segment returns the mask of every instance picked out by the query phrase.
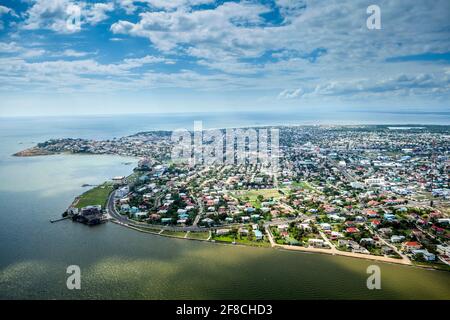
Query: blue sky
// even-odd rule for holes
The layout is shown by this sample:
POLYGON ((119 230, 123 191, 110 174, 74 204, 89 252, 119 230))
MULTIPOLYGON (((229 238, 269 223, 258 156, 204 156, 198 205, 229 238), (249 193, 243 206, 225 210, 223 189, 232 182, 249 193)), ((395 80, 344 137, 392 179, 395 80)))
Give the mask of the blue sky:
POLYGON ((450 0, 391 1, 297 0, 232 1, 196 0, 117 0, 113 1, 35 0, 0 0, 0 116, 161 112, 222 111, 301 111, 342 109, 403 111, 407 110, 450 111, 450 0), (366 28, 367 6, 377 4, 381 10, 381 30, 370 30, 366 28))

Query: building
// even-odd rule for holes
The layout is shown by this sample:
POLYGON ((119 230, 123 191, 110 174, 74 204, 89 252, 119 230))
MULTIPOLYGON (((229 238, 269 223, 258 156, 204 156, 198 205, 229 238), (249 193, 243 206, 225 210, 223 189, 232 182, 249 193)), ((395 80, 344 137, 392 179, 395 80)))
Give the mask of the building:
POLYGON ((126 184, 126 177, 124 176, 117 176, 112 178, 112 182, 116 185, 121 185, 126 184))
POLYGON ((417 250, 421 248, 422 247, 421 244, 415 241, 410 241, 412 242, 405 242, 403 245, 403 249, 408 252, 412 252, 413 250, 417 250))
POLYGON ((263 235, 261 231, 259 230, 253 230, 256 240, 261 240, 263 239, 263 235))

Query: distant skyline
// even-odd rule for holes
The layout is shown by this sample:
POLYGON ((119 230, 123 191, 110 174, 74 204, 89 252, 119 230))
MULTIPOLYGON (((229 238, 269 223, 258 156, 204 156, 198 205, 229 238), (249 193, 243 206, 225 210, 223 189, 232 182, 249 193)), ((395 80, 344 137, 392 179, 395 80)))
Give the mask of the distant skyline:
POLYGON ((0 116, 105 114, 134 113, 205 112, 217 111, 308 112, 334 110, 383 110, 391 112, 418 111, 450 111, 450 4, 449 0, 391 1, 334 0, 322 1, 269 0, 251 1, 177 0, 126 0, 104 1, 42 0, 0 0, 0 116), (367 6, 377 4, 381 10, 381 30, 369 30, 366 26, 367 6))

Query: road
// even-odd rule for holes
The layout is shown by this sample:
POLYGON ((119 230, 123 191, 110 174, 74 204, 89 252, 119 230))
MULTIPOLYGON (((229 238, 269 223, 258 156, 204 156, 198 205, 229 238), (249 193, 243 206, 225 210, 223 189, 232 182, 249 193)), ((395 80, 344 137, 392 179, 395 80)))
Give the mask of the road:
POLYGON ((276 244, 270 231, 269 225, 265 229, 272 247, 281 249, 299 251, 315 253, 319 253, 344 256, 369 260, 381 261, 382 262, 393 263, 407 265, 412 265, 411 260, 397 259, 383 256, 379 256, 342 251, 336 249, 334 245, 332 245, 331 249, 320 248, 308 247, 295 246, 287 245, 276 244))
MULTIPOLYGON (((276 244, 270 231, 270 226, 275 225, 284 224, 299 220, 299 218, 294 218, 296 219, 288 220, 273 221, 264 224, 265 229, 272 247, 288 250, 300 251, 317 253, 321 253, 351 257, 399 264, 410 265, 413 263, 408 259, 398 259, 387 257, 341 251, 337 250, 333 245, 331 249, 314 248, 308 247, 293 246, 276 244)), ((139 228, 143 229, 151 227, 154 229, 157 228, 161 228, 161 230, 180 231, 186 232, 190 231, 194 232, 209 231, 216 229, 218 227, 204 228, 193 226, 178 227, 174 226, 169 226, 149 225, 145 223, 140 223, 129 219, 125 216, 120 215, 115 208, 114 203, 115 192, 114 190, 108 198, 107 209, 109 215, 115 222, 134 229, 139 228)), ((245 224, 235 224, 232 226, 242 226, 245 224)), ((220 227, 230 227, 230 225, 220 227)))
POLYGON ((127 226, 132 226, 138 228, 149 228, 153 229, 158 228, 171 231, 176 231, 185 232, 189 231, 196 232, 204 232, 221 228, 226 227, 235 226, 239 227, 245 224, 234 224, 225 226, 215 227, 199 227, 195 225, 189 226, 178 226, 156 225, 149 225, 149 224, 136 221, 130 219, 126 216, 120 214, 116 209, 114 204, 115 192, 114 190, 110 195, 108 199, 107 206, 107 212, 110 218, 127 226))

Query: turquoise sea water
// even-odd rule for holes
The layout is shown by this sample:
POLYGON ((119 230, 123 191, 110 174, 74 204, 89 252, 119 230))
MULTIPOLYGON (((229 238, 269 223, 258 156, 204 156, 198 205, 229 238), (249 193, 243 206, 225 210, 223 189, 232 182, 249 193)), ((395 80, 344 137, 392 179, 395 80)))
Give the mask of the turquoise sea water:
MULTIPOLYGON (((286 118, 263 115, 245 114, 224 116, 198 114, 194 115, 169 115, 80 117, 72 118, 20 118, 0 119, 0 298, 7 299, 64 299, 101 298, 166 299, 187 298, 234 299, 253 298, 258 299, 341 298, 384 299, 407 298, 450 299, 450 273, 379 263, 382 273, 382 290, 367 290, 366 285, 366 267, 375 262, 346 258, 268 249, 229 246, 160 237, 136 232, 110 223, 94 227, 89 227, 67 221, 50 224, 49 219, 58 217, 75 196, 83 192, 82 183, 96 184, 117 175, 125 175, 131 172, 136 160, 112 156, 62 155, 27 158, 10 157, 13 153, 50 138, 66 137, 109 138, 152 129, 174 129, 182 127, 192 128, 193 120, 203 120, 205 127, 230 127, 234 126, 306 123, 291 117, 286 118), (82 289, 71 291, 66 288, 66 267, 73 264, 81 266, 82 289)), ((390 123, 448 123, 448 116, 434 115, 429 118, 410 115, 411 119, 399 122, 394 119, 390 123)))

